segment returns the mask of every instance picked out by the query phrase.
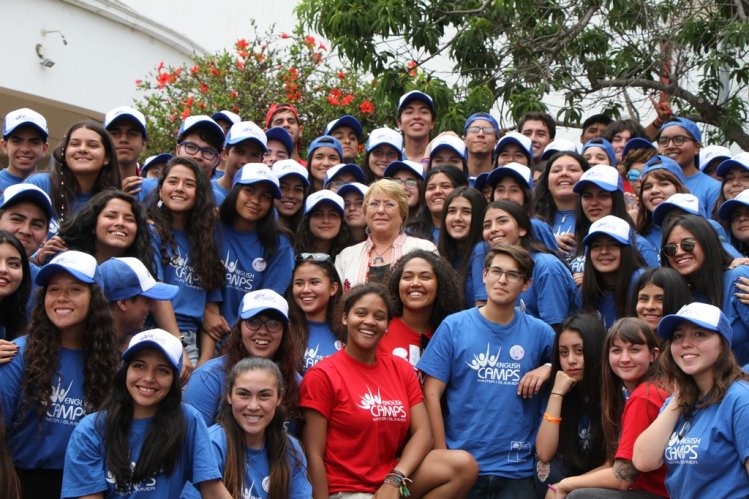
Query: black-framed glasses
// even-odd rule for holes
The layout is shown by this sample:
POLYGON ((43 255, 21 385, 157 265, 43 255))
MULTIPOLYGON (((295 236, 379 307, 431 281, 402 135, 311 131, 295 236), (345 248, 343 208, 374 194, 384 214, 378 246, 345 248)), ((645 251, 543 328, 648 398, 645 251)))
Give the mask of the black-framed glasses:
POLYGON ((676 146, 682 146, 687 141, 696 141, 692 138, 684 135, 679 135, 671 137, 659 137, 657 141, 660 147, 664 147, 668 146, 671 141, 676 146))
POLYGON ((402 179, 393 177, 392 180, 397 183, 406 188, 408 188, 412 189, 417 187, 418 183, 419 182, 415 179, 402 179))
POLYGON ((471 126, 466 129, 467 134, 477 134, 482 132, 486 135, 495 134, 495 128, 488 126, 471 126))
POLYGON ((663 253, 667 256, 675 256, 680 247, 684 252, 691 253, 693 252, 696 246, 696 240, 692 238, 685 238, 679 243, 669 243, 663 246, 662 249, 663 253))
POLYGON ((303 252, 296 256, 296 261, 300 262, 312 260, 312 261, 333 263, 331 256, 325 253, 303 252))
POLYGON ((199 152, 203 159, 209 161, 215 161, 219 156, 219 151, 212 147, 202 147, 194 142, 188 141, 184 141, 179 144, 184 148, 184 149, 187 154, 196 156, 199 152))
POLYGON ((244 321, 250 331, 258 331, 261 327, 265 327, 266 330, 271 333, 277 333, 283 330, 284 323, 280 320, 276 319, 262 319, 258 317, 253 317, 244 321))
POLYGON ((490 267, 486 269, 487 274, 492 280, 496 281, 502 278, 503 274, 504 275, 508 283, 516 283, 524 279, 526 277, 523 273, 516 271, 505 271, 498 267, 490 267))
POLYGON ((641 171, 636 169, 630 169, 627 173, 627 179, 631 182, 635 182, 641 179, 641 171))

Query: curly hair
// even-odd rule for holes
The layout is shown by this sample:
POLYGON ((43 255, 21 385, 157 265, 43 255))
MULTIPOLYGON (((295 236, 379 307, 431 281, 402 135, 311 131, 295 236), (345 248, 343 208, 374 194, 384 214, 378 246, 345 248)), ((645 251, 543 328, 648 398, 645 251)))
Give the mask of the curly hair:
POLYGON ((65 155, 72 133, 81 128, 90 129, 99 135, 105 150, 105 163, 99 173, 93 187, 92 192, 96 193, 108 189, 121 189, 121 177, 114 143, 106 129, 100 124, 91 120, 85 120, 73 124, 64 135, 60 144, 53 153, 54 163, 50 176, 51 191, 50 196, 57 217, 61 224, 67 215, 71 214, 76 202, 77 195, 81 193, 80 185, 75 175, 70 169, 66 162, 65 155))
MULTIPOLYGON (((310 220, 314 213, 318 211, 320 207, 318 206, 311 212, 304 215, 297 231, 296 236, 295 249, 297 253, 304 252, 315 252, 319 250, 316 247, 317 239, 312 233, 310 226, 310 220)), ((343 213, 340 216, 340 228, 338 233, 331 241, 329 250, 325 251, 333 259, 345 248, 353 244, 348 226, 344 218, 343 213)))
MULTIPOLYGON (((84 320, 84 333, 82 341, 85 403, 85 411, 90 412, 98 410, 102 405, 110 390, 118 362, 114 328, 108 303, 99 286, 91 283, 88 312, 84 320)), ((51 401, 53 375, 60 370, 61 333, 48 317, 45 306, 46 286, 37 293, 37 299, 31 318, 24 355, 23 408, 34 407, 40 422, 51 401)))
POLYGON ((399 286, 402 274, 407 263, 418 258, 426 261, 431 267, 436 277, 437 293, 431 308, 429 322, 431 330, 436 330, 446 316, 463 310, 463 285, 455 269, 443 258, 430 251, 422 250, 415 250, 406 254, 394 264, 385 280, 385 284, 394 306, 394 317, 400 317, 403 313, 403 303, 400 295, 399 286))
MULTIPOLYGON (((331 260, 324 261, 309 259, 304 260, 298 260, 292 274, 292 280, 288 287, 284 296, 289 306, 289 330, 290 336, 296 341, 296 351, 301 352, 305 351, 307 347, 309 330, 309 323, 303 311, 294 298, 293 294, 294 282, 294 277, 298 269, 304 266, 314 266, 320 269, 328 279, 330 284, 337 283, 337 289, 334 295, 330 297, 326 307, 326 313, 325 320, 329 325, 340 320, 334 321, 338 304, 342 295, 342 291, 343 287, 338 274, 331 260)), ((342 336, 337 339, 343 340, 342 336)))
POLYGON ((99 216, 111 200, 118 199, 129 204, 136 221, 137 229, 134 241, 124 252, 121 256, 135 257, 142 261, 151 273, 155 273, 150 233, 148 229, 148 221, 144 210, 134 197, 124 192, 112 189, 108 189, 93 196, 85 206, 77 213, 75 217, 65 222, 61 228, 58 234, 70 249, 78 250, 96 256, 96 250, 97 240, 90 236, 95 233, 99 216))
MULTIPOLYGON (((196 180, 196 196, 195 203, 188 216, 186 228, 191 250, 189 256, 200 279, 201 286, 207 290, 217 289, 225 285, 226 271, 219 255, 218 245, 214 236, 216 218, 213 192, 209 181, 197 163, 193 159, 176 157, 166 163, 158 184, 159 194, 172 168, 182 166, 192 171, 196 180)), ((176 249, 176 243, 173 233, 171 211, 158 197, 154 195, 147 209, 148 216, 154 223, 154 227, 160 240, 159 257, 164 265, 169 264, 176 249)))
MULTIPOLYGON (((279 397, 283 396, 285 390, 282 375, 277 365, 267 359, 259 358, 246 358, 238 362, 232 369, 226 379, 226 394, 222 398, 221 408, 217 420, 225 431, 227 446, 223 482, 232 497, 240 497, 244 484, 246 460, 244 433, 234 417, 228 399, 232 392, 238 377, 249 371, 261 370, 275 377, 279 397)), ((264 431, 265 445, 268 455, 269 470, 268 497, 288 497, 291 467, 297 468, 303 466, 302 459, 288 443, 288 437, 284 428, 285 416, 283 406, 277 408, 271 421, 264 431)))
POLYGON ((6 244, 12 246, 18 253, 21 261, 22 275, 21 281, 17 289, 11 294, 0 300, 0 324, 5 330, 5 340, 11 340, 20 335, 25 329, 27 321, 27 317, 26 308, 31 291, 31 276, 29 263, 27 254, 23 247, 16 237, 7 231, 0 231, 0 245, 6 244))
MULTIPOLYGON (((300 356, 296 342, 290 332, 288 323, 284 317, 270 310, 267 310, 259 313, 270 315, 285 322, 280 345, 270 360, 277 364, 283 376, 285 389, 282 404, 288 418, 299 417, 298 398, 297 368, 300 363, 300 356)), ((246 349, 242 340, 242 324, 244 320, 239 318, 230 331, 228 340, 224 350, 226 361, 224 366, 225 374, 229 375, 233 366, 243 359, 253 357, 246 349)))
POLYGON ((552 167, 557 160, 563 157, 571 157, 577 162, 585 172, 590 168, 588 161, 579 154, 571 151, 562 151, 556 153, 550 157, 546 164, 547 164, 534 188, 532 206, 532 212, 537 217, 551 225, 554 221, 554 217, 558 209, 549 189, 549 175, 552 167))
POLYGON ((129 440, 134 412, 133 400, 127 389, 126 382, 128 368, 135 358, 122 365, 115 375, 110 392, 102 411, 97 414, 96 425, 104 428, 103 439, 105 443, 107 464, 119 488, 125 488, 130 484, 138 483, 160 472, 169 473, 173 470, 180 456, 187 429, 187 425, 181 405, 181 390, 178 371, 172 367, 172 382, 166 396, 161 401, 145 436, 139 457, 134 469, 131 469, 129 440))

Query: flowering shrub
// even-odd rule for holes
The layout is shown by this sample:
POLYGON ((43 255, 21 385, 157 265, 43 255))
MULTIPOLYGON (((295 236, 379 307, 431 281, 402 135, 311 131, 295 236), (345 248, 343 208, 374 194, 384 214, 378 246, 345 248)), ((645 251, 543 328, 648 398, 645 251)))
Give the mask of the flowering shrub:
MULTIPOLYGON (((377 97, 376 84, 329 53, 327 46, 298 29, 293 33, 274 34, 270 31, 259 35, 253 23, 252 35, 237 41, 232 49, 195 57, 191 63, 176 67, 167 67, 162 61, 144 79, 136 81, 136 87, 144 93, 135 106, 148 117, 149 153, 173 150, 177 131, 181 121, 188 116, 196 114, 212 114, 223 109, 230 110, 264 128, 266 112, 272 103, 289 102, 299 111, 304 130, 303 140, 305 144, 323 132, 327 123, 345 114, 351 114, 361 121, 366 131, 382 126, 395 127, 395 108, 390 97, 377 97)), ((403 68, 404 74, 414 68, 403 68)))

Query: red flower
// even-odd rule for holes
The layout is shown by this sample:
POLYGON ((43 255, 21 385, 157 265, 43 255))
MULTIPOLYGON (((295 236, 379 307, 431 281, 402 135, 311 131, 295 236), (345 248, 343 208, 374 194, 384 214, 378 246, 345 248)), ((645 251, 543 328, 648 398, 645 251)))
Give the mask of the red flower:
POLYGON ((417 74, 415 70, 411 70, 410 69, 409 74, 412 77, 416 77, 416 73, 417 74))
POLYGON ((359 107, 361 113, 364 114, 370 114, 374 112, 374 105, 368 100, 366 100, 360 104, 359 107))
POLYGON ((221 75, 220 74, 219 70, 214 67, 215 68, 211 68, 210 73, 215 76, 221 75))
POLYGON ((239 56, 243 58, 247 58, 249 55, 249 53, 248 52, 244 50, 240 50, 238 53, 239 56))
POLYGON ((206 104, 202 102, 200 103, 199 103, 198 107, 202 110, 204 110, 206 106, 206 104))
POLYGON ((235 62, 236 67, 241 71, 242 71, 245 69, 245 65, 243 61, 241 59, 237 59, 235 62))
POLYGON ((183 68, 179 67, 174 70, 173 75, 175 78, 181 74, 182 73, 182 69, 183 68))
POLYGON ((181 119, 184 120, 188 117, 189 117, 191 113, 191 109, 188 107, 184 109, 184 110, 181 114, 181 119))
POLYGON ((348 94, 343 98, 342 103, 342 105, 346 106, 350 104, 353 100, 353 95, 349 94, 348 94))
POLYGON ((232 89, 231 93, 231 97, 232 99, 236 99, 238 96, 238 92, 236 90, 232 89))
POLYGON ((328 50, 327 46, 321 42, 318 45, 318 46, 321 50, 326 51, 328 50))
POLYGON ((142 80, 138 79, 134 81, 136 86, 141 86, 142 84, 142 80))
POLYGON ((289 76, 290 74, 291 79, 296 79, 298 75, 298 70, 294 67, 293 66, 288 69, 289 76))
POLYGON ((164 67, 164 63, 162 60, 157 67, 157 71, 160 72, 161 72, 164 67))
POLYGON ((191 69, 191 74, 194 76, 198 74, 200 70, 200 68, 198 65, 194 65, 191 69))
POLYGON ((322 56, 323 56, 321 52, 316 52, 314 53, 313 54, 313 60, 315 64, 319 64, 322 60, 322 56))
POLYGON ((255 52, 254 55, 255 59, 259 62, 264 62, 266 58, 265 57, 261 52, 255 52))
POLYGON ((239 110, 238 106, 234 105, 232 108, 232 111, 236 113, 240 112, 239 111, 239 110))
POLYGON ((341 79, 345 79, 346 75, 343 71, 338 71, 337 76, 341 79))
POLYGON ((407 67, 413 69, 411 68, 415 68, 417 65, 416 61, 410 60, 408 61, 407 62, 407 67))
POLYGON ((199 86, 199 89, 200 93, 207 94, 209 90, 209 87, 205 84, 201 82, 199 86))
POLYGON ((236 42, 236 47, 239 51, 240 50, 247 48, 249 45, 248 41, 246 39, 242 38, 236 42))
POLYGON ((290 35, 288 33, 282 32, 281 35, 280 35, 282 39, 288 39, 290 35))
POLYGON ((167 73, 160 73, 157 78, 158 86, 158 88, 164 88, 170 81, 170 75, 167 73))
POLYGON ((176 121, 176 116, 177 118, 176 114, 172 114, 169 118, 170 122, 172 122, 176 121))
POLYGON ((314 37, 310 36, 306 36, 305 39, 305 43, 311 47, 315 45, 316 43, 316 41, 314 37))

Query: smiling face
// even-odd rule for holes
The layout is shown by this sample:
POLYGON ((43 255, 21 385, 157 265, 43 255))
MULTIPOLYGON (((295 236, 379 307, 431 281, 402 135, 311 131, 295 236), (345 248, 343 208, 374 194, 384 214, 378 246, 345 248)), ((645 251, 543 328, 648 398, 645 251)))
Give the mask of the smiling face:
POLYGON ((581 206, 584 213, 591 223, 596 221, 612 213, 613 203, 612 193, 604 190, 596 186, 591 185, 585 188, 581 196, 581 206))
POLYGON ((588 147, 582 154, 584 158, 588 161, 591 166, 597 165, 599 164, 608 165, 610 164, 610 160, 605 150, 599 147, 588 147))
POLYGON ((462 196, 453 198, 446 210, 445 226, 444 228, 451 237, 458 241, 463 241, 467 239, 469 235, 471 225, 472 209, 470 201, 462 196))
POLYGON ((329 241, 335 238, 340 232, 342 220, 339 211, 335 208, 326 203, 322 203, 310 214, 309 221, 310 231, 314 238, 323 241, 329 241))
POLYGON ((34 169, 44 156, 48 149, 48 145, 41 134, 34 128, 27 126, 21 126, 13 131, 11 135, 5 140, 0 140, 0 145, 3 151, 8 158, 8 169, 10 173, 18 177, 25 177, 33 173, 34 169))
POLYGON ((343 152, 343 162, 353 162, 359 153, 359 140, 355 132, 351 127, 345 126, 340 126, 333 130, 330 134, 340 142, 343 152))
POLYGON ((660 153, 674 160, 683 168, 694 168, 695 161, 695 157, 698 153, 700 148, 700 144, 694 140, 686 129, 677 125, 670 125, 661 132, 658 142, 677 137, 685 137, 683 145, 676 145, 674 140, 669 140, 667 145, 660 147, 660 153))
POLYGON ((636 311, 637 317, 647 323, 650 328, 655 331, 659 322, 663 316, 664 289, 652 283, 648 283, 639 290, 637 296, 636 311))
POLYGON ((483 225, 483 239, 492 247, 496 247, 496 245, 501 243, 513 245, 519 244, 521 237, 526 236, 526 231, 520 228, 514 218, 507 212, 498 208, 490 208, 485 213, 483 225))
POLYGON ((305 186, 302 179, 295 175, 288 175, 279 180, 282 197, 274 201, 275 207, 280 215, 289 217, 294 215, 303 207, 305 190, 305 186))
POLYGON ((194 206, 196 201, 197 181, 195 173, 188 167, 181 165, 175 165, 169 169, 164 180, 159 192, 159 196, 164 205, 170 210, 177 213, 188 213, 194 206))
POLYGON ((671 256, 666 255, 670 266, 682 275, 689 278, 697 274, 705 262, 705 253, 695 235, 680 225, 675 225, 667 237, 665 244, 672 244, 677 243, 678 247, 675 255, 671 256), (683 244, 686 239, 694 240, 695 244, 693 251, 684 251, 683 244))
POLYGON ((578 382, 582 381, 585 367, 584 358, 584 349, 583 340, 579 332, 574 330, 565 330, 560 333, 558 344, 560 364, 562 370, 569 376, 578 382))
POLYGON ((546 146, 551 142, 552 138, 548 126, 542 121, 529 119, 524 122, 521 133, 531 139, 534 156, 534 161, 540 161, 541 156, 546 146))
POLYGON ((307 320, 319 322, 323 322, 326 316, 327 308, 331 298, 335 295, 338 289, 338 282, 332 282, 322 267, 313 263, 301 263, 294 271, 292 282, 292 295, 295 302, 304 313, 307 320))
POLYGON ((265 369, 251 369, 236 376, 230 392, 227 396, 227 400, 235 420, 244 433, 246 445, 252 448, 263 448, 265 429, 269 426, 282 399, 280 391, 276 377, 265 369))
POLYGON ((406 170, 399 170, 393 176, 393 180, 399 183, 404 189, 406 193, 409 208, 417 206, 419 201, 419 190, 418 181, 421 179, 413 173, 406 170))
POLYGON ((399 152, 393 147, 387 144, 381 144, 370 150, 368 157, 368 162, 369 168, 374 176, 378 179, 383 178, 386 167, 392 162, 399 159, 399 152))
POLYGON ((549 166, 548 183, 548 188, 553 198, 557 202, 573 198, 578 195, 573 191, 574 185, 578 182, 583 172, 583 168, 575 158, 570 156, 561 156, 555 160, 553 164, 549 166))
POLYGON ((398 128, 402 131, 405 137, 414 138, 426 138, 434 127, 434 119, 430 108, 426 103, 416 100, 403 107, 397 121, 398 128))
POLYGON ((273 196, 272 189, 268 182, 258 182, 253 184, 240 186, 236 202, 236 209, 238 217, 235 222, 235 229, 240 227, 244 230, 254 230, 258 222, 264 218, 269 212, 273 204, 273 196))
POLYGON ((414 311, 427 309, 431 309, 436 299, 439 285, 436 275, 433 268, 429 262, 421 258, 412 258, 404 266, 399 282, 399 297, 404 309, 414 311))
POLYGON ((494 127, 492 123, 486 120, 477 119, 471 123, 469 128, 478 127, 478 131, 474 133, 475 132, 466 131, 464 142, 469 154, 487 154, 491 153, 496 142, 496 130, 488 134, 483 131, 494 127))
POLYGON ((272 359, 279 347, 283 336, 285 327, 281 327, 279 331, 270 331, 266 322, 267 320, 283 322, 278 317, 272 314, 261 312, 261 313, 249 319, 241 321, 241 332, 243 345, 250 356, 272 359), (251 327, 252 321, 259 320, 262 324, 255 330, 251 327))
POLYGON ((713 367, 720 357, 723 346, 718 333, 707 330, 687 321, 683 321, 673 333, 670 351, 674 361, 683 372, 695 379, 702 395, 707 392, 706 387, 711 387, 713 383, 713 367))
POLYGON ((497 201, 502 200, 509 200, 521 206, 525 206, 525 192, 515 179, 510 176, 504 176, 496 185, 493 194, 493 200, 497 201))
POLYGON ((403 222, 398 203, 393 199, 383 194, 369 196, 365 211, 366 224, 370 231, 378 233, 386 237, 391 237, 398 233, 403 222))
POLYGON ((242 166, 248 163, 258 163, 262 162, 265 153, 260 143, 253 139, 249 139, 230 146, 221 153, 224 160, 224 173, 229 180, 233 179, 236 173, 240 170, 242 166))
POLYGON ((724 178, 725 181, 722 188, 724 196, 726 200, 734 198, 744 190, 749 188, 749 170, 741 167, 734 167, 727 172, 724 178))
POLYGON ((645 375, 657 356, 657 350, 650 350, 645 342, 643 337, 643 344, 632 343, 626 342, 619 338, 614 339, 608 353, 609 364, 614 374, 622 380, 626 388, 631 392, 645 375))
POLYGON ((593 268, 598 272, 602 274, 609 274, 617 272, 621 265, 621 244, 610 237, 605 235, 602 235, 595 238, 590 245, 590 257, 593 268))
POLYGON ((174 381, 174 369, 162 352, 149 348, 145 348, 139 352, 135 353, 127 368, 126 381, 127 390, 133 402, 134 419, 140 419, 152 417, 156 414, 159 405, 168 394, 174 381))
POLYGON ((733 211, 731 215, 730 228, 733 235, 736 239, 745 243, 749 242, 749 207, 745 206, 741 206, 733 211))
POLYGON ((349 228, 358 229, 366 227, 366 219, 364 214, 363 201, 363 197, 360 193, 354 192, 348 192, 344 197, 344 217, 349 228))
POLYGON ((132 245, 136 237, 138 228, 136 219, 131 206, 127 201, 117 198, 109 200, 98 215, 95 232, 97 250, 102 250, 113 251, 123 257, 125 252, 132 245))
POLYGON ((11 243, 0 243, 0 301, 14 293, 20 285, 23 277, 23 270, 22 257, 11 243))
POLYGON ((43 244, 47 237, 49 225, 49 221, 48 216, 44 210, 35 203, 26 201, 22 201, 4 209, 0 215, 0 230, 8 231, 16 237, 22 245, 28 256, 32 255, 43 244))
POLYGON ((448 176, 443 173, 436 173, 429 178, 425 188, 425 199, 428 209, 433 215, 441 213, 444 207, 444 203, 447 197, 454 187, 448 176))
POLYGON ((70 274, 64 271, 58 271, 49 280, 44 298, 45 311, 52 324, 59 329, 61 333, 82 334, 86 319, 88 315, 91 297, 90 286, 76 279, 70 274))
POLYGON ((84 177, 97 176, 101 170, 109 161, 102 138, 96 131, 83 127, 75 130, 71 133, 65 149, 65 161, 68 167, 76 177, 84 177))
POLYGON ((641 195, 643 204, 648 211, 653 212, 658 205, 667 200, 672 195, 677 193, 677 186, 667 179, 659 179, 653 174, 648 174, 645 179, 641 180, 641 195))
POLYGON ((622 130, 614 135, 611 140, 611 144, 613 147, 618 161, 622 161, 622 154, 625 146, 628 141, 632 138, 632 133, 628 130, 622 130))
POLYGON ((349 311, 343 315, 342 321, 347 331, 347 342, 344 349, 356 358, 366 358, 375 352, 379 341, 386 330, 388 321, 388 310, 384 301, 378 294, 370 293, 362 296, 354 303, 349 311))
POLYGON ((123 164, 135 163, 146 148, 147 143, 140 128, 134 120, 122 118, 107 129, 115 145, 116 154, 119 162, 123 164))
POLYGON ((342 159, 338 154, 337 150, 332 147, 323 146, 314 150, 309 162, 309 172, 311 179, 315 180, 322 186, 327 170, 340 163, 342 159))

